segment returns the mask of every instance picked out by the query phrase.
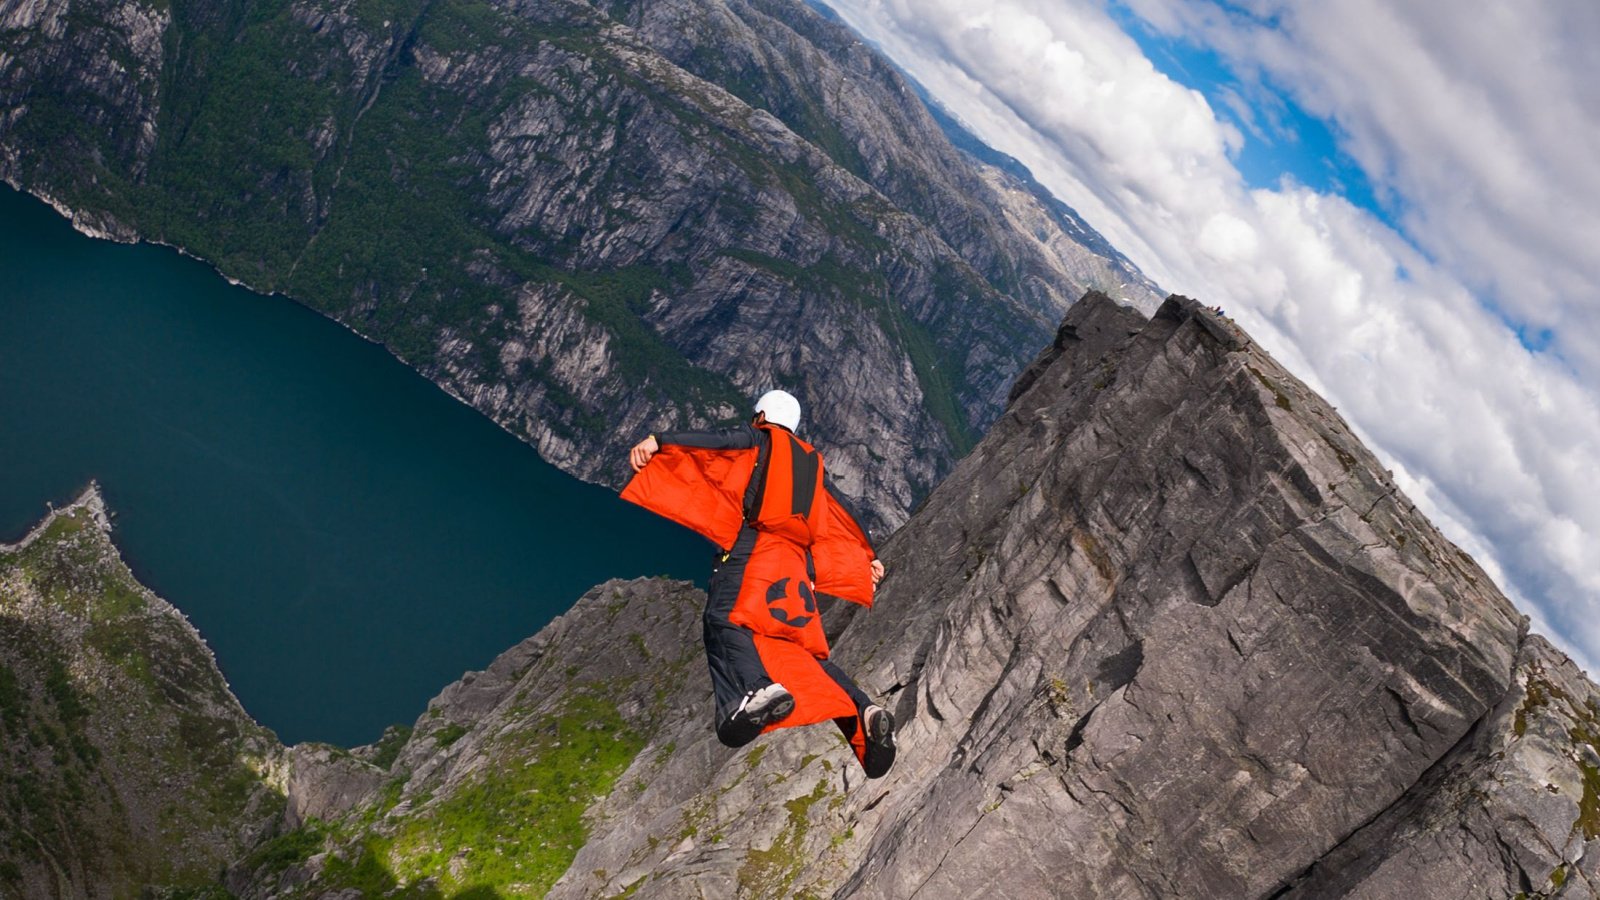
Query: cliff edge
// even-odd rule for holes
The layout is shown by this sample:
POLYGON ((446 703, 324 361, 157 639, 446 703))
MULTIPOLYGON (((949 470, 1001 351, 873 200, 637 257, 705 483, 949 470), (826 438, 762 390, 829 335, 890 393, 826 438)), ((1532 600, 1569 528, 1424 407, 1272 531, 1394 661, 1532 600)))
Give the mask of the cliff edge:
POLYGON ((286 751, 278 830, 232 863, 225 883, 239 897, 402 896, 864 897, 977 896, 1002 887, 1005 897, 1414 898, 1600 897, 1600 690, 1528 625, 1480 568, 1427 522, 1333 410, 1227 320, 1185 298, 1172 297, 1150 318, 1092 292, 1066 315, 1052 344, 1026 369, 989 434, 881 549, 889 570, 873 609, 825 608, 836 660, 895 711, 901 754, 888 778, 867 782, 832 728, 780 731, 736 751, 717 745, 709 727, 710 694, 698 643, 698 591, 686 583, 650 579, 599 585, 552 625, 440 693, 416 723, 367 748, 296 747, 286 751))

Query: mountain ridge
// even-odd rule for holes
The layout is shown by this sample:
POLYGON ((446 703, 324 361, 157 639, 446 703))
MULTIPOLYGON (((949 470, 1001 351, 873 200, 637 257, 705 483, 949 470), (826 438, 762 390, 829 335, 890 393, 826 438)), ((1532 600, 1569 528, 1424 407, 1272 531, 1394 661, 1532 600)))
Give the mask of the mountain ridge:
POLYGON ((889 571, 873 608, 824 607, 835 658, 899 720, 900 759, 886 779, 866 781, 829 727, 778 732, 737 751, 716 744, 698 640, 698 588, 654 578, 598 585, 555 622, 441 692, 413 726, 352 752, 308 744, 267 753, 282 802, 276 833, 231 862, 225 883, 239 897, 359 895, 458 896, 970 896, 1003 882, 1011 896, 1222 897, 1590 897, 1600 892, 1600 689, 1543 639, 1474 562, 1428 523, 1333 410, 1226 319, 1190 300, 1173 296, 1151 318, 1095 294, 1076 305, 1018 382, 993 429, 881 549, 889 571))

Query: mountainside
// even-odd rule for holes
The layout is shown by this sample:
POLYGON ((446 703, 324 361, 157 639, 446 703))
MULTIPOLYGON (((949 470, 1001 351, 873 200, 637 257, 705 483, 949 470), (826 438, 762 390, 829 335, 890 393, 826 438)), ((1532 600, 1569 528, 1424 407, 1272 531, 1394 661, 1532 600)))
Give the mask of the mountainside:
POLYGON ((143 886, 197 890, 216 883, 217 871, 276 829, 284 807, 282 785, 274 786, 279 749, 273 736, 250 719, 230 692, 206 646, 182 614, 135 582, 108 540, 109 522, 97 491, 53 515, 18 545, 0 545, 0 897, 138 897, 143 886))
MULTIPOLYGON (((224 881, 240 897, 382 896, 749 897, 1312 897, 1600 897, 1600 689, 1536 634, 1474 562, 1423 519, 1335 412, 1227 321, 1183 298, 1170 298, 1152 319, 1093 294, 1070 310, 1052 343, 1016 381, 1004 416, 882 549, 889 571, 873 609, 825 607, 836 660, 896 712, 901 756, 888 778, 867 782, 830 726, 781 731, 734 752, 715 742, 699 640, 699 592, 687 583, 651 579, 600 585, 547 628, 443 691, 414 725, 354 752, 310 745, 262 753, 285 808, 276 834, 233 859, 224 881)), ((12 872, 41 885, 40 864, 13 856, 12 872)), ((3 641, 8 672, 19 642, 3 641)))
POLYGON ((1074 216, 1041 200, 1019 177, 954 148, 901 77, 844 29, 796 0, 584 3, 580 0, 174 0, 0 0, 0 178, 51 200, 90 233, 174 243, 254 288, 292 295, 368 336, 519 435, 568 473, 618 484, 623 449, 650 430, 740 418, 750 398, 777 383, 809 404, 808 433, 833 448, 834 471, 879 524, 897 524, 1000 411, 1007 386, 1074 297, 1094 286, 1154 307, 1154 287, 1074 216))

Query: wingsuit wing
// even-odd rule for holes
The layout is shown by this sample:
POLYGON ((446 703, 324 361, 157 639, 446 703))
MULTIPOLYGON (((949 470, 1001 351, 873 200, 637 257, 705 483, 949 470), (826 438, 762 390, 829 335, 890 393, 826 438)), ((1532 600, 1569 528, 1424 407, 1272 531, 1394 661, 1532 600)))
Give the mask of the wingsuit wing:
POLYGON ((871 578, 871 562, 877 555, 864 531, 846 509, 825 487, 819 493, 822 509, 818 518, 819 527, 811 548, 816 574, 815 586, 818 591, 869 607, 873 600, 874 587, 871 578))
POLYGON ((756 461, 756 452, 750 449, 720 450, 670 445, 663 445, 645 467, 635 474, 621 494, 622 498, 700 533, 724 550, 732 547, 743 522, 743 493, 756 461))

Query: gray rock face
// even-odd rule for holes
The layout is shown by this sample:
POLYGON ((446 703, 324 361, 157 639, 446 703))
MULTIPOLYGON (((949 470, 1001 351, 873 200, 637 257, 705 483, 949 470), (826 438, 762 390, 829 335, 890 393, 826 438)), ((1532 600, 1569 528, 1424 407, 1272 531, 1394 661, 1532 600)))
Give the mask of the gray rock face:
POLYGON ((469 673, 436 696, 390 763, 382 769, 351 757, 371 757, 367 747, 339 756, 319 747, 292 747, 286 836, 308 835, 320 848, 287 865, 258 854, 244 858, 229 874, 228 887, 241 897, 324 896, 371 882, 350 881, 350 868, 364 865, 390 872, 396 884, 436 883, 447 893, 483 884, 479 859, 508 856, 514 879, 498 867, 499 888, 509 879, 520 886, 511 893, 540 896, 571 863, 587 875, 575 880, 580 897, 593 890, 596 875, 582 866, 590 855, 647 841, 657 812, 676 821, 680 805, 697 796, 706 773, 735 757, 708 740, 710 689, 698 640, 702 594, 694 585, 661 578, 600 584, 549 626, 500 655, 483 671, 469 673), (429 861, 441 852, 453 861, 443 868, 429 861), (462 827, 464 818, 483 821, 481 831, 462 827), (589 843, 576 825, 585 821, 589 843), (545 856, 563 860, 552 869, 545 856))
POLYGON ((284 816, 284 825, 292 830, 310 821, 333 819, 371 798, 385 779, 382 770, 336 747, 317 744, 300 744, 287 749, 284 756, 286 806, 284 816))
POLYGON ((724 0, 674 0, 667 2, 609 4, 608 13, 634 28, 640 38, 675 64, 731 92, 755 108, 767 110, 841 166, 932 227, 949 247, 997 288, 1056 321, 1087 288, 1096 287, 1153 309, 1160 302, 1156 288, 1068 209, 1058 210, 1016 175, 955 148, 921 104, 908 99, 910 88, 892 65, 843 26, 825 19, 810 7, 783 0, 729 3, 724 0))
MULTIPOLYGON (((1426 523, 1335 413, 1229 323, 1184 298, 1171 298, 1151 320, 1094 295, 1070 311, 1054 343, 1022 376, 1006 414, 884 549, 890 573, 871 612, 834 611, 835 658, 896 711, 901 758, 887 779, 865 783, 827 728, 779 733, 725 763, 701 736, 697 772, 651 782, 634 801, 630 827, 596 833, 557 888, 557 896, 596 896, 632 887, 636 896, 976 896, 1000 884, 1014 897, 1533 896, 1592 896, 1596 813, 1595 688, 1540 639, 1525 637, 1525 622, 1476 565, 1426 523), (683 800, 685 778, 703 787, 683 800)), ((695 736, 673 732, 678 755, 695 736)))
POLYGON ((1580 897, 1600 897, 1600 691, 1573 663, 1538 635, 1530 635, 1521 648, 1514 684, 1497 705, 1399 801, 1292 882, 1284 897, 1580 897))
POLYGON ((1004 876, 1020 895, 1267 897, 1397 800, 1502 698, 1511 682, 1524 622, 1472 562, 1437 534, 1393 486, 1337 415, 1257 348, 1251 347, 1194 302, 1175 298, 1109 353, 1095 346, 1128 319, 1102 298, 1089 298, 1069 315, 1060 341, 990 434, 892 543, 893 575, 879 609, 853 623, 838 646, 871 658, 880 690, 895 687, 908 749, 888 800, 873 811, 872 834, 843 890, 869 896, 944 895, 1004 876), (941 854, 910 854, 937 834, 959 838, 941 854))

